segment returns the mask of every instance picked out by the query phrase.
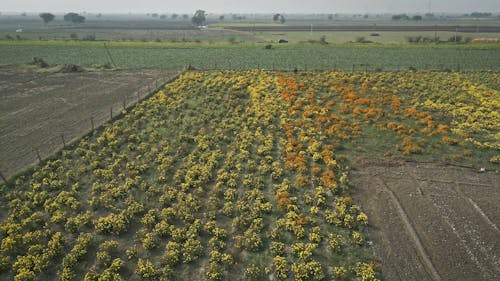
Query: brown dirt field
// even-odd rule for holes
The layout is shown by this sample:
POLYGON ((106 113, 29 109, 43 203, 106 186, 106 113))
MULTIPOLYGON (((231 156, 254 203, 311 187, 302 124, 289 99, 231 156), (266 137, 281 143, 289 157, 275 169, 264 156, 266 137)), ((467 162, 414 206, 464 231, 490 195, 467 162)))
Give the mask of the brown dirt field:
POLYGON ((387 160, 361 160, 354 167, 351 178, 356 189, 355 198, 369 216, 369 226, 367 230, 368 239, 373 241, 375 254, 380 261, 384 280, 443 280, 466 281, 496 280, 500 274, 500 173, 496 171, 480 172, 474 169, 436 164, 411 162, 389 159, 387 160))
POLYGON ((158 70, 125 70, 89 71, 69 73, 63 73, 52 71, 42 71, 29 68, 15 67, 1 67, 0 72, 0 170, 5 177, 9 177, 37 161, 35 150, 39 150, 39 154, 43 158, 53 153, 62 147, 62 134, 66 143, 87 133, 91 130, 91 116, 93 119, 95 128, 110 118, 110 107, 115 115, 123 108, 123 100, 128 105, 144 97, 157 86, 176 75, 174 71, 167 72, 158 70))

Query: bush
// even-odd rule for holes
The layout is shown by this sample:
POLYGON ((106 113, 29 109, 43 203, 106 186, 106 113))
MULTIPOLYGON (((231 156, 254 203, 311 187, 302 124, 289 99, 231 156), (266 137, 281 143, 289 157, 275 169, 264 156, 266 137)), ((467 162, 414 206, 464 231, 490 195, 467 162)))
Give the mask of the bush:
POLYGON ((96 38, 95 34, 89 34, 85 36, 81 39, 84 41, 95 41, 96 39, 96 38))
POLYGON ((43 59, 38 57, 34 57, 32 62, 30 63, 33 65, 35 65, 41 68, 45 68, 49 66, 49 64, 43 59))
POLYGON ((407 42, 412 43, 418 43, 422 41, 423 37, 421 36, 410 36, 406 38, 407 40, 407 42))
POLYGON ((266 50, 272 49, 272 45, 270 44, 266 44, 268 45, 265 45, 264 49, 268 49, 266 50))
POLYGON ((118 235, 126 231, 128 227, 129 221, 127 217, 123 214, 112 214, 108 216, 96 219, 94 222, 95 229, 100 233, 106 234, 110 233, 118 235))
POLYGON ((451 36, 448 40, 448 42, 457 42, 457 43, 462 41, 463 37, 459 35, 455 36, 451 36))
POLYGON ((366 41, 365 37, 361 36, 359 38, 358 36, 355 40, 356 43, 373 43, 373 41, 367 40, 366 41))
POLYGON ((292 270, 297 281, 306 280, 323 280, 325 277, 323 270, 320 263, 316 261, 309 261, 311 262, 295 263, 292 266, 292 270))
POLYGON ((137 266, 136 273, 137 274, 144 280, 158 280, 159 278, 160 272, 157 271, 153 265, 149 260, 144 261, 143 259, 139 259, 137 266))
POLYGON ((262 265, 252 264, 246 268, 245 271, 244 276, 244 280, 252 281, 265 280, 266 276, 265 275, 265 271, 263 266, 262 265))

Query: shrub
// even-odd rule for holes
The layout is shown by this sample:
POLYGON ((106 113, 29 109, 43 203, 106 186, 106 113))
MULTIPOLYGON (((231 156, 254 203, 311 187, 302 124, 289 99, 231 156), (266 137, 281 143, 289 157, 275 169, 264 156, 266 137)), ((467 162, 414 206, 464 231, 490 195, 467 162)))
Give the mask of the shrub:
POLYGON ((39 57, 33 57, 32 63, 30 64, 35 65, 41 68, 45 68, 49 66, 49 64, 43 59, 39 57))
POLYGON ((94 221, 94 225, 96 229, 99 233, 103 233, 105 234, 110 233, 118 235, 126 231, 128 227, 129 221, 127 217, 123 214, 112 214, 106 217, 102 217, 94 221))
POLYGON ((448 40, 448 42, 457 42, 457 43, 462 41, 463 37, 459 35, 455 35, 457 36, 451 36, 448 40))
POLYGON ((143 280, 151 280, 149 281, 158 280, 159 278, 160 272, 157 271, 149 260, 144 261, 143 259, 139 259, 138 262, 136 272, 143 280))
POLYGON ((85 36, 81 39, 84 41, 95 41, 96 39, 96 38, 95 34, 89 34, 85 36))
POLYGON ((295 263, 292 266, 292 270, 294 274, 295 280, 299 281, 314 280, 323 280, 325 277, 323 270, 320 263, 316 261, 309 261, 311 262, 295 263))
POLYGON ((286 258, 285 258, 281 256, 277 256, 273 258, 273 264, 275 275, 278 280, 283 280, 287 278, 289 269, 286 258))

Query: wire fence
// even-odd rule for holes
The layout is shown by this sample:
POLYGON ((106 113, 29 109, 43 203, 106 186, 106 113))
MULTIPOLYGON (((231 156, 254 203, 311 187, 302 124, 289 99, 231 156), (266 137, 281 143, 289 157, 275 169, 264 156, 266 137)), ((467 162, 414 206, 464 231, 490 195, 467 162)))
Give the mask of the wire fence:
MULTIPOLYGON (((27 163, 32 163, 42 162, 62 149, 71 145, 84 136, 92 133, 105 123, 121 115, 122 110, 126 111, 133 107, 146 97, 156 92, 164 85, 173 81, 179 77, 183 72, 165 80, 157 79, 152 83, 145 86, 129 95, 124 95, 120 103, 116 103, 109 107, 108 110, 95 112, 65 131, 55 130, 53 135, 43 141, 38 142, 36 146, 22 154, 18 155, 18 159, 27 163)), ((461 66, 461 64, 448 65, 442 64, 437 66, 429 64, 419 68, 410 65, 396 64, 373 65, 366 63, 357 63, 353 64, 348 67, 344 65, 338 67, 335 64, 333 68, 309 68, 305 65, 283 64, 276 65, 272 64, 256 64, 253 69, 247 65, 244 67, 227 67, 221 66, 215 63, 212 67, 206 66, 196 66, 188 65, 184 70, 209 71, 238 70, 258 69, 265 71, 281 71, 288 72, 311 71, 340 71, 361 72, 400 71, 444 71, 448 72, 453 71, 461 72, 472 71, 461 66)), ((0 179, 6 183, 8 183, 10 177, 13 177, 18 170, 0 169, 0 179)))
POLYGON ((137 90, 122 96, 121 101, 117 101, 107 108, 94 111, 85 118, 64 128, 55 128, 39 139, 35 145, 17 153, 15 156, 16 165, 7 165, 10 163, 0 163, 4 166, 0 171, 0 179, 7 185, 10 179, 14 177, 18 174, 22 174, 27 166, 32 166, 54 156, 63 149, 69 147, 78 142, 81 138, 92 134, 101 127, 105 123, 120 117, 124 111, 129 111, 143 100, 153 94, 157 92, 166 84, 176 79, 180 74, 175 75, 177 76, 172 77, 156 79, 151 83, 144 86, 137 90))

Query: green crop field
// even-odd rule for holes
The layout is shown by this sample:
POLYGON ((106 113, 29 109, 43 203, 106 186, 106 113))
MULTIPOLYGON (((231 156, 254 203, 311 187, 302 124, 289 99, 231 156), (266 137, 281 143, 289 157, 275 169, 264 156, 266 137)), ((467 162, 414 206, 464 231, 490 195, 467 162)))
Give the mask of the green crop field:
MULTIPOLYGON (((333 44, 324 45, 318 44, 305 44, 273 45, 271 49, 265 49, 266 44, 192 43, 116 42, 111 42, 106 44, 117 68, 160 68, 167 69, 178 68, 190 64, 202 69, 252 69, 256 68, 273 69, 332 69, 351 70, 354 64, 357 70, 365 70, 364 64, 368 64, 368 70, 392 70, 413 68, 420 69, 479 70, 500 70, 500 46, 495 45, 421 44, 423 45, 333 44)), ((43 41, 0 41, 0 65, 21 64, 29 63, 33 57, 41 57, 50 64, 74 64, 86 66, 109 64, 110 61, 103 42, 43 41)))

